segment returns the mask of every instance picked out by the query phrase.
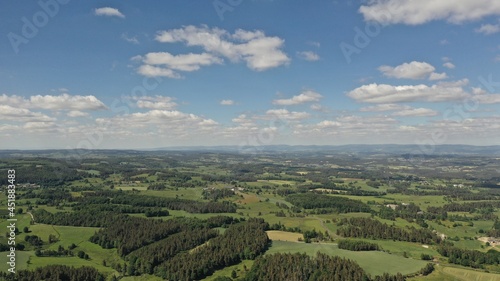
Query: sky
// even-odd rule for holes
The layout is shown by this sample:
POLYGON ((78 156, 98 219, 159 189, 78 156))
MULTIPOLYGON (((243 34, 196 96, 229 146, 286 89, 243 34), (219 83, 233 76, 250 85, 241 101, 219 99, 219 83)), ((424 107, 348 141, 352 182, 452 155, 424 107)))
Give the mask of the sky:
POLYGON ((442 144, 500 145, 500 0, 371 0, 367 1, 237 0, 117 1, 40 0, 36 1, 2 1, 0 11, 0 149, 73 149, 138 149, 180 146, 205 146, 228 145, 257 147, 272 145, 416 144, 428 152, 442 144))

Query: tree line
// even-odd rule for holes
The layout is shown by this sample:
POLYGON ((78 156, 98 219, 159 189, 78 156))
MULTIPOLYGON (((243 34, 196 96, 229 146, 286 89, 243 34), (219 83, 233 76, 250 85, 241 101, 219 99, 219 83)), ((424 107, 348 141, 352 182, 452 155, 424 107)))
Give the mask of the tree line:
POLYGON ((388 225, 377 220, 368 218, 350 218, 348 219, 344 218, 336 225, 340 226, 337 230, 337 235, 345 237, 365 238, 374 240, 381 239, 391 239, 397 241, 416 242, 424 244, 438 244, 441 242, 441 238, 428 229, 417 229, 413 227, 407 227, 407 229, 399 228, 393 225, 388 225))
POLYGON ((381 250, 380 246, 377 244, 359 240, 346 239, 342 239, 338 241, 338 248, 353 251, 377 251, 381 250))
POLYGON ((360 201, 347 198, 339 196, 331 196, 309 192, 310 193, 298 194, 292 194, 286 197, 286 201, 287 201, 298 207, 306 209, 328 209, 332 211, 341 213, 356 212, 370 212, 371 210, 369 206, 365 204, 360 201))
POLYGON ((492 249, 487 252, 481 252, 477 250, 472 250, 462 249, 448 245, 437 248, 438 253, 439 253, 443 256, 448 257, 448 261, 451 263, 469 267, 478 268, 484 268, 484 265, 498 265, 500 262, 500 252, 492 249))
POLYGON ((331 256, 321 253, 317 253, 316 257, 312 257, 305 254, 295 253, 296 254, 286 253, 276 253, 276 254, 259 257, 255 262, 243 281, 271 281, 294 280, 321 281, 401 281, 406 279, 402 274, 392 275, 386 274, 372 278, 354 261, 336 256, 331 256))
POLYGON ((33 270, 19 270, 14 274, 3 271, 0 274, 1 280, 12 281, 38 281, 42 280, 47 281, 59 281, 63 280, 68 281, 105 281, 105 276, 97 271, 99 270, 92 267, 85 266, 76 268, 63 265, 47 265, 49 266, 39 267, 33 270))

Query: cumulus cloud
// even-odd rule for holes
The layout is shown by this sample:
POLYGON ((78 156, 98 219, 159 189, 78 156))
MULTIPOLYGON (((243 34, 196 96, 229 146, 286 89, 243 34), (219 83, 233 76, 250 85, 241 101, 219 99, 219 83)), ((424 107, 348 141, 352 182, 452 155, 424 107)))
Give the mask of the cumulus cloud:
POLYGON ((481 25, 481 27, 474 30, 478 33, 481 33, 487 35, 495 34, 496 33, 500 32, 500 22, 499 24, 492 25, 494 24, 485 24, 481 25))
POLYGON ((377 103, 387 103, 410 102, 420 101, 429 102, 438 102, 453 101, 463 99, 470 95, 463 89, 464 85, 468 83, 467 79, 448 83, 441 83, 429 86, 423 84, 415 85, 410 85, 396 86, 385 84, 377 84, 375 83, 359 87, 349 92, 347 95, 355 100, 360 102, 377 103))
POLYGON ((392 114, 393 116, 404 117, 425 117, 434 116, 438 115, 438 112, 430 109, 424 108, 412 108, 410 109, 406 109, 399 111, 396 112, 392 114))
POLYGON ((55 121, 55 119, 48 116, 39 112, 33 112, 27 109, 23 108, 15 107, 8 105, 0 105, 0 120, 10 121, 23 122, 48 122, 55 121))
POLYGON ((308 61, 318 61, 320 59, 319 55, 311 51, 301 51, 303 52, 298 52, 297 55, 299 58, 308 61))
POLYGON ((159 32, 156 37, 157 42, 170 43, 181 42, 189 46, 201 47, 207 52, 213 55, 226 58, 235 63, 241 61, 245 61, 250 69, 257 71, 261 71, 287 64, 290 62, 290 58, 281 50, 284 45, 284 40, 278 37, 274 37, 266 36, 264 32, 259 30, 254 31, 250 31, 239 29, 232 33, 222 29, 216 28, 210 28, 205 25, 198 27, 191 25, 176 29, 168 30, 159 32))
POLYGON ((236 103, 232 100, 221 100, 220 103, 220 105, 224 105, 228 106, 233 105, 236 103))
POLYGON ((211 54, 206 53, 198 54, 188 53, 190 54, 173 55, 167 52, 159 52, 155 53, 148 53, 144 58, 143 62, 150 65, 164 65, 169 68, 174 70, 187 71, 192 71, 199 70, 201 66, 211 65, 215 63, 219 64, 223 62, 221 59, 211 54))
POLYGON ((436 73, 434 72, 429 75, 429 80, 434 81, 438 80, 442 80, 448 78, 447 74, 445 73, 436 73))
POLYGON ((137 106, 140 108, 154 109, 171 110, 178 106, 177 105, 177 104, 172 97, 164 96, 158 96, 158 95, 153 97, 151 96, 146 96, 136 97, 132 98, 136 101, 137 106))
POLYGON ((266 114, 265 118, 268 119, 272 119, 276 118, 286 120, 298 120, 305 119, 310 117, 310 114, 306 112, 298 112, 292 111, 292 112, 285 109, 271 109, 266 112, 266 114))
POLYGON ((144 76, 149 77, 166 77, 175 79, 179 79, 183 77, 182 76, 176 72, 174 70, 162 67, 155 66, 149 65, 141 65, 137 70, 138 73, 144 76))
POLYGON ((384 24, 398 24, 417 25, 426 23, 435 20, 445 20, 451 23, 457 24, 469 21, 478 20, 488 16, 500 15, 500 2, 496 0, 462 0, 458 3, 454 0, 442 0, 438 1, 432 0, 421 0, 417 1, 411 0, 372 0, 366 5, 361 6, 359 11, 363 16, 366 21, 375 21, 384 24))
POLYGON ((78 118, 79 117, 86 117, 91 116, 86 112, 84 112, 76 110, 71 110, 73 111, 69 111, 67 114, 68 117, 78 118))
POLYGON ((136 36, 130 37, 125 33, 122 33, 121 38, 126 41, 130 43, 137 44, 139 44, 139 41, 136 36))
POLYGON ((118 9, 109 7, 101 7, 103 8, 98 8, 94 10, 95 15, 100 16, 113 16, 123 18, 125 18, 125 15, 121 13, 118 9))
POLYGON ((456 67, 453 63, 449 62, 446 62, 442 65, 445 67, 449 69, 454 69, 456 67))
POLYGON ((27 108, 36 108, 50 110, 103 110, 108 108, 103 103, 93 95, 84 96, 78 95, 70 95, 65 93, 61 95, 37 95, 26 98, 14 95, 10 96, 4 94, 0 96, 0 103, 27 108))
POLYGON ((278 105, 296 105, 311 102, 317 102, 323 97, 320 94, 310 90, 307 90, 298 95, 291 97, 293 98, 287 99, 278 99, 273 101, 272 103, 278 105))
POLYGON ((140 112, 109 118, 96 118, 96 124, 98 128, 106 128, 112 131, 136 133, 147 133, 156 132, 168 134, 172 136, 179 137, 187 136, 190 132, 197 131, 201 131, 213 128, 219 124, 212 119, 204 118, 194 114, 186 113, 176 110, 166 110, 155 109, 145 112, 140 112))
POLYGON ((173 55, 167 52, 155 52, 146 54, 144 57, 138 56, 133 57, 132 60, 137 61, 141 61, 145 63, 138 68, 138 73, 149 77, 162 76, 172 78, 181 78, 181 75, 175 71, 182 71, 189 72, 199 70, 202 66, 206 66, 214 64, 221 64, 223 60, 209 53, 193 54, 193 53, 177 55, 173 55))
POLYGON ((408 106, 396 104, 379 104, 377 105, 364 107, 359 110, 362 112, 376 112, 393 111, 406 109, 410 109, 410 107, 408 106))
POLYGON ((431 80, 439 80, 447 78, 447 75, 444 73, 439 74, 434 72, 435 71, 435 67, 425 62, 421 62, 413 61, 409 63, 404 63, 400 65, 393 67, 394 66, 382 65, 377 69, 382 72, 384 76, 389 77, 401 79, 424 79, 428 78, 431 80))
POLYGON ((467 91, 463 88, 470 82, 466 79, 449 82, 441 82, 437 84, 429 86, 421 84, 417 85, 408 85, 398 86, 383 84, 370 84, 359 87, 347 93, 347 96, 359 102, 374 103, 379 103, 379 105, 365 107, 360 109, 360 111, 372 112, 383 111, 388 111, 404 109, 410 109, 409 107, 393 103, 410 102, 442 102, 472 99, 477 103, 488 104, 500 103, 500 94, 490 94, 480 88, 474 88, 470 91, 467 91))

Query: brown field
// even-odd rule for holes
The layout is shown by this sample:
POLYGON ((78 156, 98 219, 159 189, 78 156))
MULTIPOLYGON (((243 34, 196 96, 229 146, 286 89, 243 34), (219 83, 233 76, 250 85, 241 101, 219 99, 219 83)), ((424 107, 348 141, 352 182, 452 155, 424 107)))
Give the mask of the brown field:
POLYGON ((295 233, 282 231, 266 231, 266 232, 268 236, 271 240, 284 241, 294 242, 298 242, 298 239, 301 238, 303 239, 303 235, 299 233, 295 233))
POLYGON ((259 198, 255 195, 250 195, 242 193, 237 193, 237 195, 243 195, 244 198, 242 199, 237 200, 237 202, 243 204, 248 203, 246 204, 253 203, 259 202, 259 198))

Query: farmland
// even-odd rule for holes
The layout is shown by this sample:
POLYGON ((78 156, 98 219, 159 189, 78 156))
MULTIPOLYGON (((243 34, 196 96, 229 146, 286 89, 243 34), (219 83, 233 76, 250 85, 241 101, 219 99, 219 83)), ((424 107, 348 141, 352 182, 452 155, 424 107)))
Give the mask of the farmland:
MULTIPOLYGON (((25 248, 17 250, 17 270, 32 270, 54 264, 94 268, 108 280, 162 280, 166 275, 177 276, 169 268, 169 263, 184 260, 187 265, 191 256, 210 248, 234 235, 235 229, 257 225, 266 232, 257 235, 265 235, 269 242, 255 246, 255 252, 243 252, 231 257, 232 261, 197 276, 198 280, 216 280, 224 277, 243 281, 259 257, 288 253, 304 253, 313 258, 318 253, 349 259, 359 265, 363 272, 371 277, 400 274, 409 280, 499 280, 500 267, 498 262, 479 264, 473 259, 458 262, 440 254, 444 246, 491 257, 498 247, 493 241, 499 230, 500 190, 491 186, 490 181, 498 182, 491 170, 477 168, 476 178, 465 177, 459 172, 450 172, 447 165, 454 158, 443 157, 434 162, 434 172, 430 174, 426 167, 396 168, 400 163, 381 168, 387 156, 373 155, 354 157, 340 153, 336 157, 338 164, 332 166, 331 159, 322 154, 297 153, 292 154, 270 153, 264 157, 249 158, 240 154, 207 152, 200 153, 144 152, 132 156, 125 152, 95 152, 106 155, 106 163, 93 154, 80 163, 61 162, 52 154, 42 154, 34 157, 0 159, 0 167, 11 167, 18 172, 16 241, 25 248), (142 230, 131 227, 126 230, 119 230, 122 225, 112 223, 119 220, 124 225, 148 225, 151 220, 172 228, 168 232, 143 233, 144 241, 137 237, 142 230), (358 251, 339 249, 337 242, 345 238, 378 245, 379 251, 358 251), (148 269, 145 265, 147 258, 141 251, 164 251, 168 248, 172 253, 162 257, 166 263, 158 262, 148 269), (177 249, 169 248, 169 239, 186 236, 186 233, 207 233, 177 249), (69 170, 64 182, 53 181, 53 168, 69 170), (422 271, 430 262, 435 270, 422 275, 422 271), (28 168, 35 163, 40 171, 28 174, 28 168), (365 227, 361 228, 356 225, 361 220, 365 227), (128 241, 119 240, 126 233, 128 241), (389 232, 400 233, 390 237, 389 232), (36 186, 26 185, 35 182, 36 186)), ((491 167, 493 159, 469 156, 468 170, 487 162, 491 167)), ((7 236, 0 232, 0 244, 7 245, 7 236)), ((1 193, 0 204, 6 205, 7 193, 1 193)), ((5 229, 8 224, 5 214, 0 224, 5 229)), ((5 264, 6 254, 2 253, 0 260, 5 264)), ((249 228, 245 235, 254 232, 249 228)))

